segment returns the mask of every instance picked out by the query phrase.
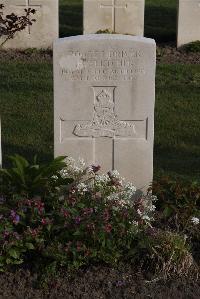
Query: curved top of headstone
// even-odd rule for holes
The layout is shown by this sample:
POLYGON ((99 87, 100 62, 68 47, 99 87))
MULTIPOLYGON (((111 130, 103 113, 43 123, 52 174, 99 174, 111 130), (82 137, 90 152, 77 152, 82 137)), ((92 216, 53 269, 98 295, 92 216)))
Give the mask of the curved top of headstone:
POLYGON ((144 43, 155 44, 155 40, 153 39, 140 36, 136 36, 119 34, 89 34, 87 35, 81 35, 68 37, 56 39, 54 42, 55 43, 61 43, 69 41, 82 41, 99 40, 122 40, 138 42, 144 43))

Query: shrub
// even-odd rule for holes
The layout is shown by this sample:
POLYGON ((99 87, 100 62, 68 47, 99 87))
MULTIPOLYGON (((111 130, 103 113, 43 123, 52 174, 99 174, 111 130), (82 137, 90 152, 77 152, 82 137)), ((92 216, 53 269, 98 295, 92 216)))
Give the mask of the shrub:
POLYGON ((198 220, 197 220, 200 216, 200 186, 197 182, 187 183, 183 183, 176 181, 171 180, 167 177, 164 177, 159 180, 154 182, 152 188, 153 193, 158 197, 157 205, 157 209, 161 212, 160 215, 165 222, 171 223, 171 227, 176 229, 178 231, 184 231, 187 229, 188 225, 195 224, 195 218, 198 225, 198 220))
POLYGON ((196 53, 200 52, 200 41, 194 41, 196 42, 192 42, 187 44, 182 47, 183 50, 189 53, 196 53))
POLYGON ((197 182, 187 183, 180 182, 171 180, 167 176, 159 180, 154 182, 152 188, 153 192, 157 197, 157 204, 158 218, 157 222, 160 227, 167 229, 173 230, 186 236, 191 245, 193 251, 195 255, 199 255, 200 237, 200 186, 197 182))
POLYGON ((62 179, 60 172, 65 165, 64 158, 66 157, 60 157, 56 159, 50 163, 46 164, 39 164, 36 157, 34 158, 33 163, 28 162, 26 159, 18 155, 9 157, 13 166, 9 169, 0 169, 0 191, 6 198, 11 199, 12 197, 21 196, 28 198, 39 195, 42 196, 46 196, 54 191, 58 185, 67 184, 74 180, 70 178, 66 179, 62 179), (56 181, 53 179, 53 175, 58 176, 56 181))
MULTIPOLYGON (((63 158, 59 158, 49 164, 57 167, 50 167, 51 171, 46 171, 44 189, 39 182, 39 188, 33 188, 31 184, 24 184, 24 180, 14 184, 15 193, 9 192, 13 189, 9 174, 15 178, 16 172, 18 179, 19 173, 12 169, 2 170, 2 174, 9 178, 5 181, 9 188, 3 187, 6 192, 6 196, 2 193, 0 209, 0 240, 1 246, 0 265, 2 270, 13 264, 29 263, 48 265, 64 266, 68 268, 76 268, 91 263, 102 262, 113 265, 125 260, 130 262, 141 263, 142 260, 150 264, 152 269, 156 270, 155 263, 159 261, 159 270, 164 269, 164 264, 173 260, 173 266, 169 267, 169 272, 178 268, 179 264, 190 255, 185 241, 181 236, 155 229, 152 224, 155 207, 153 202, 157 199, 151 194, 138 194, 132 183, 126 183, 116 170, 103 174, 99 174, 100 166, 85 167, 84 163, 81 159, 77 165, 73 159, 69 158, 65 161, 65 165, 60 168, 60 163, 63 164, 63 158), (169 250, 159 250, 166 245, 169 250)), ((23 158, 15 156, 13 161, 23 161, 20 165, 25 164, 23 174, 31 171, 32 167, 24 162, 23 158)), ((44 172, 40 171, 40 178, 43 183, 44 172)), ((189 269, 192 263, 192 257, 190 264, 184 264, 184 267, 189 269)), ((36 169, 40 170, 45 168, 38 165, 36 169)), ((30 175, 24 177, 30 181, 30 175)), ((45 169, 49 169, 47 165, 45 169)))

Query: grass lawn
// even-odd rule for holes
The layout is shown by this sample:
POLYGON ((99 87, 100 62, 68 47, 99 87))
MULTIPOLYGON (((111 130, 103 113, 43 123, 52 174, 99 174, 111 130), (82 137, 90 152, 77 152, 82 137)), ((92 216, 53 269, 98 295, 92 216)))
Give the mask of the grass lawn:
MULTIPOLYGON (((200 111, 199 99, 200 83, 200 65, 180 65, 157 65, 156 94, 155 133, 155 150, 154 169, 155 177, 163 173, 168 174, 174 177, 180 176, 184 179, 200 179, 200 123, 199 119, 200 111)), ((4 59, 1 61, 0 76, 0 113, 2 120, 2 131, 3 153, 4 163, 7 163, 6 155, 17 153, 30 157, 37 153, 42 159, 49 160, 53 155, 53 85, 52 64, 47 62, 34 62, 11 61, 4 59)), ((145 28, 146 36, 156 37, 157 40, 175 40, 176 14, 176 0, 146 0, 146 7, 145 28)), ((77 34, 81 34, 82 30, 82 1, 78 0, 60 0, 60 7, 61 36, 77 34)))
MULTIPOLYGON (((199 73, 200 69, 200 65, 159 65, 157 69, 156 96, 155 133, 155 176, 161 173, 169 174, 173 176, 181 176, 186 179, 200 179, 200 124, 199 120, 200 110, 199 100, 200 78, 199 73)), ((1 101, 1 108, 4 163, 6 154, 20 153, 29 157, 37 153, 42 159, 48 159, 53 156, 53 93, 52 64, 44 62, 36 63, 9 62, 1 62, 1 89, 0 93, 1 101)))

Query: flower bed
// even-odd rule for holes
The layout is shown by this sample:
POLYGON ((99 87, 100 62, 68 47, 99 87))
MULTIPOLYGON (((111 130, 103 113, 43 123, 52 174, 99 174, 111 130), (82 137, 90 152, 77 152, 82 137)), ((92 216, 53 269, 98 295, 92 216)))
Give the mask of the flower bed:
MULTIPOLYGON (((43 278, 49 277, 46 273, 53 275, 59 271, 71 271, 97 264, 108 265, 115 268, 122 263, 131 265, 137 268, 141 267, 145 271, 158 276, 167 278, 174 274, 178 276, 191 274, 197 276, 198 268, 191 253, 191 244, 188 240, 183 230, 178 231, 167 225, 162 225, 164 217, 158 222, 158 214, 167 216, 165 206, 163 213, 161 200, 166 192, 165 188, 156 188, 155 184, 153 188, 159 199, 150 192, 145 195, 138 192, 132 183, 126 183, 117 171, 111 171, 106 174, 99 174, 100 166, 94 165, 86 167, 83 160, 76 162, 71 158, 60 157, 46 165, 38 164, 36 160, 31 164, 23 158, 17 155, 11 158, 13 164, 11 168, 1 170, 0 237, 1 246, 0 259, 1 271, 6 272, 26 267, 32 271, 45 273, 43 278), (155 212, 156 204, 159 208, 155 212)), ((199 229, 198 207, 196 201, 195 210, 191 210, 188 220, 194 227, 199 229)))

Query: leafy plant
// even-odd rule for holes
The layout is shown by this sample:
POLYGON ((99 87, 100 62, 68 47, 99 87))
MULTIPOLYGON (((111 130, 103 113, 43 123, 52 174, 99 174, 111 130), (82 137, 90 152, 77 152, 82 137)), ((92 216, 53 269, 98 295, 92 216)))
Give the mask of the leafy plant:
MULTIPOLYGON (((24 9, 26 15, 18 16, 14 13, 9 14, 4 17, 3 14, 0 14, 0 37, 4 37, 4 39, 0 46, 1 48, 9 39, 13 39, 18 31, 19 32, 20 32, 27 28, 27 26, 32 26, 33 23, 37 21, 36 20, 30 17, 36 13, 36 10, 31 8, 27 8, 29 9, 24 9)), ((4 6, 3 4, 0 4, 0 10, 3 10, 4 6)))
POLYGON ((186 51, 188 53, 199 53, 200 51, 200 41, 198 40, 199 41, 195 41, 187 44, 182 47, 182 50, 186 51))
POLYGON ((167 177, 164 177, 157 181, 154 181, 152 188, 153 193, 157 196, 158 199, 157 204, 157 208, 160 213, 161 217, 169 224, 171 223, 172 227, 176 228, 177 231, 184 231, 191 222, 192 217, 200 217, 200 186, 197 182, 187 183, 189 184, 174 181, 167 177))
POLYGON ((64 157, 60 157, 47 164, 39 164, 36 157, 34 158, 33 163, 28 162, 26 159, 18 155, 13 156, 9 156, 12 163, 12 167, 8 169, 0 169, 0 193, 5 197, 9 197, 15 195, 20 195, 24 196, 28 198, 38 195, 42 196, 46 195, 51 192, 55 189, 57 185, 66 184, 72 182, 71 178, 63 180, 59 174, 60 170, 66 165, 64 161, 64 157), (56 182, 52 177, 56 174, 59 178, 56 182))
MULTIPOLYGON (((159 260, 159 270, 164 269, 164 265, 172 261, 169 271, 179 269, 180 264, 190 256, 186 242, 182 242, 182 236, 160 230, 153 227, 153 219, 155 207, 154 203, 156 199, 152 194, 138 194, 133 184, 125 182, 117 171, 111 171, 106 174, 99 174, 100 166, 96 165, 85 167, 84 162, 80 160, 78 164, 71 157, 65 160, 61 157, 44 166, 37 163, 30 164, 27 160, 15 154, 12 158, 13 168, 1 170, 4 180, 4 192, 1 198, 0 207, 0 267, 3 271, 9 266, 24 263, 31 263, 35 265, 43 265, 45 269, 49 269, 49 275, 58 268, 65 266, 68 269, 77 269, 83 265, 100 262, 115 265, 121 261, 127 260, 139 264, 143 261, 150 264, 152 269, 156 270, 155 265, 159 260), (162 246, 167 246, 168 250, 161 250, 162 246), (173 251, 173 261, 171 256, 173 251)), ((185 270, 191 267, 192 262, 185 266, 185 270)))

